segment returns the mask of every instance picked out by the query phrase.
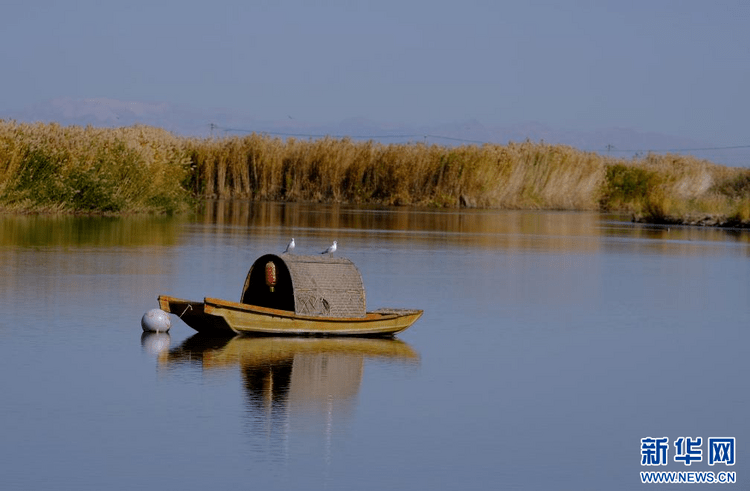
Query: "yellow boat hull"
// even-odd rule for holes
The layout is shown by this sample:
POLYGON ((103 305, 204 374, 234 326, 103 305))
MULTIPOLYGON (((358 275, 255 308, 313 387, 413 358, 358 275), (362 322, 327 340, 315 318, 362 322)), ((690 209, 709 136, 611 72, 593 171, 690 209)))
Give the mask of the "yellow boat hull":
POLYGON ((203 302, 191 301, 163 295, 158 297, 160 308, 165 311, 177 315, 192 328, 202 333, 225 334, 237 333, 242 334, 315 336, 392 336, 408 328, 423 314, 423 310, 383 309, 367 313, 364 317, 352 318, 341 318, 298 315, 290 311, 272 309, 207 297, 203 302))

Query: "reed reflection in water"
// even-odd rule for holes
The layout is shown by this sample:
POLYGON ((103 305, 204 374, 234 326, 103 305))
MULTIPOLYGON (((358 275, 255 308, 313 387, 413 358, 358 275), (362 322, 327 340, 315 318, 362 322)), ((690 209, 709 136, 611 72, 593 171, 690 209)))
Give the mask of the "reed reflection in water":
POLYGON ((146 215, 139 215, 120 217, 82 216, 8 215, 0 217, 0 246, 37 247, 53 246, 57 247, 72 246, 76 247, 151 246, 171 246, 176 244, 180 225, 188 218, 146 215))
POLYGON ((605 247, 618 247, 618 242, 642 242, 644 250, 674 254, 701 254, 713 244, 723 247, 728 240, 743 245, 750 245, 750 235, 746 231, 716 228, 634 224, 628 223, 629 217, 621 215, 603 215, 597 212, 542 212, 525 210, 437 209, 404 207, 396 208, 297 203, 262 203, 238 200, 210 200, 205 202, 200 221, 214 230, 234 236, 244 236, 249 227, 259 237, 276 238, 281 230, 317 241, 315 246, 326 245, 332 233, 356 240, 341 245, 343 254, 348 254, 362 245, 361 236, 386 239, 407 249, 410 244, 435 244, 478 247, 494 250, 499 249, 533 251, 570 251, 595 254, 605 247))

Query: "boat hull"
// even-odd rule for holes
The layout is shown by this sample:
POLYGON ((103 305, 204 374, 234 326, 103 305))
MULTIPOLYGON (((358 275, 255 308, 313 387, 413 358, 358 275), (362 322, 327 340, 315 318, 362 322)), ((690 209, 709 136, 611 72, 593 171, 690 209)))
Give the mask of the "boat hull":
POLYGON ((383 309, 368 313, 362 318, 340 318, 297 315, 293 312, 261 307, 212 298, 205 298, 203 303, 163 295, 158 298, 162 310, 178 315, 187 324, 198 332, 217 334, 227 334, 238 333, 268 335, 321 336, 392 336, 410 327, 423 314, 422 310, 383 309))

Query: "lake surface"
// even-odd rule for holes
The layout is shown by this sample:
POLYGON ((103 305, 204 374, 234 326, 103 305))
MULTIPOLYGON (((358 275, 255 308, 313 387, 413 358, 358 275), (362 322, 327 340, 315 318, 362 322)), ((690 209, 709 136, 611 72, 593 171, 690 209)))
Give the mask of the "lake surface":
POLYGON ((750 480, 750 392, 747 379, 750 369, 750 232, 636 225, 621 217, 590 213, 393 209, 218 202, 197 217, 0 217, 0 489, 306 489, 374 490, 387 489, 630 489, 641 487, 641 471, 734 471, 738 487, 746 489, 750 480), (249 265, 262 254, 281 251, 293 236, 299 253, 318 253, 337 239, 340 255, 352 259, 364 276, 368 307, 424 308, 424 317, 394 340, 239 338, 229 340, 200 337, 175 316, 169 335, 143 335, 139 321, 161 293, 196 300, 209 296, 238 301, 249 265), (736 463, 708 466, 708 437, 736 438, 736 463), (668 466, 642 467, 642 438, 669 438, 668 466), (702 460, 689 466, 673 460, 679 437, 703 437, 702 460))

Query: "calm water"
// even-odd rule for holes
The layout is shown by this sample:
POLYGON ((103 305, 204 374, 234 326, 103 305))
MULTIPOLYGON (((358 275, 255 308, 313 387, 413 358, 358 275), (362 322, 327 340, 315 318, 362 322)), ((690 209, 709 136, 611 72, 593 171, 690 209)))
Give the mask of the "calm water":
POLYGON ((382 489, 630 489, 640 487, 640 470, 736 471, 737 488, 747 489, 750 478, 750 392, 746 378, 750 370, 750 232, 640 226, 600 214, 485 211, 378 210, 323 206, 229 203, 212 205, 200 218, 80 218, 0 217, 0 489, 287 489, 377 490, 382 489), (395 340, 237 339, 223 340, 200 338, 175 316, 169 336, 142 336, 140 319, 162 293, 193 299, 209 296, 238 300, 249 265, 264 252, 281 252, 292 235, 299 254, 320 252, 336 238, 340 254, 353 260, 364 276, 368 307, 424 308, 424 317, 395 340), (669 465, 658 469, 641 467, 641 437, 669 437, 669 465), (736 437, 736 465, 708 467, 708 437, 736 437), (689 467, 673 460, 675 439, 703 436, 703 460, 689 467))

